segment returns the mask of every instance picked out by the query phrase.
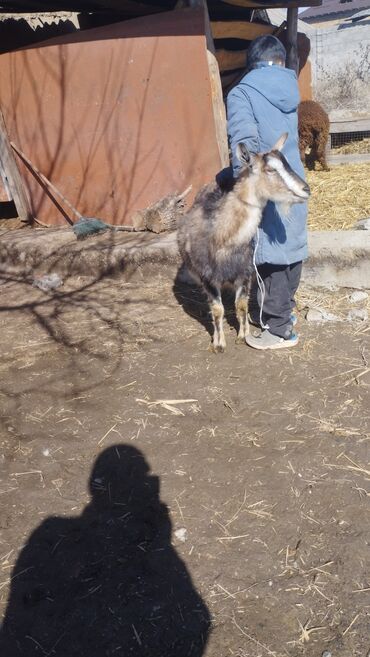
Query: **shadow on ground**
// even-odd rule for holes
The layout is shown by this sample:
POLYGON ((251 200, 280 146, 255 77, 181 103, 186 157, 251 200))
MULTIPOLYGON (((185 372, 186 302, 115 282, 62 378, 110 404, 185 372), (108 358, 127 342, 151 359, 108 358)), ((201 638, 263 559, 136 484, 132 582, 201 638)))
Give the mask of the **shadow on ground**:
POLYGON ((93 467, 89 484, 91 500, 79 517, 49 517, 32 534, 21 552, 12 574, 12 584, 0 641, 0 654, 9 657, 47 655, 66 657, 128 655, 159 657, 202 657, 210 628, 210 617, 206 606, 194 588, 188 571, 171 544, 171 523, 167 506, 160 499, 159 478, 151 474, 149 466, 140 450, 123 444, 113 445, 100 454, 93 467))
MULTIPOLYGON (((197 320, 205 329, 212 338, 213 332, 213 326, 206 294, 199 285, 195 284, 184 283, 181 278, 181 268, 180 268, 175 279, 173 287, 173 293, 177 301, 187 315, 192 318, 197 320)), ((234 330, 236 339, 239 327, 235 311, 235 290, 231 287, 226 286, 222 291, 222 296, 225 312, 225 319, 230 328, 234 330)), ((255 290, 252 288, 250 307, 254 309, 255 301, 255 290)))

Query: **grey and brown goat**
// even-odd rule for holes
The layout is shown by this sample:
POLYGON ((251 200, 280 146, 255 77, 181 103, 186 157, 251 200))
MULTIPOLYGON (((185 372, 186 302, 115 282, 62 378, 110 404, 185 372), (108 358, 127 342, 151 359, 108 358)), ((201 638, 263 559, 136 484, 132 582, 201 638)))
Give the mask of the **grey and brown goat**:
POLYGON ((311 193, 305 181, 292 170, 284 156, 280 152, 287 138, 287 134, 283 134, 271 151, 263 154, 251 154, 243 142, 237 146, 237 156, 243 167, 231 190, 225 192, 216 184, 206 185, 198 194, 191 209, 183 216, 178 227, 178 245, 184 264, 194 278, 200 282, 208 296, 214 328, 212 351, 223 352, 226 346, 223 328, 224 309, 221 296, 222 285, 230 282, 236 289, 235 306, 239 325, 238 342, 243 342, 249 331, 248 318, 248 297, 253 258, 253 247, 252 242, 262 218, 263 211, 268 201, 272 201, 287 208, 294 203, 306 201, 311 193))

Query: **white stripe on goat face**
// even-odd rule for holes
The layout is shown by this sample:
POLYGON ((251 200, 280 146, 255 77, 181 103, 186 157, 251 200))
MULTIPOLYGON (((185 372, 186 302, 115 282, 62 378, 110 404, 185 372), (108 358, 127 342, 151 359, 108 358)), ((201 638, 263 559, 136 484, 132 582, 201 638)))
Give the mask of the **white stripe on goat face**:
POLYGON ((267 163, 269 167, 277 171, 277 172, 284 181, 290 191, 302 198, 306 198, 307 196, 304 192, 301 185, 299 184, 293 171, 291 172, 285 167, 283 162, 281 159, 270 154, 267 158, 267 163))

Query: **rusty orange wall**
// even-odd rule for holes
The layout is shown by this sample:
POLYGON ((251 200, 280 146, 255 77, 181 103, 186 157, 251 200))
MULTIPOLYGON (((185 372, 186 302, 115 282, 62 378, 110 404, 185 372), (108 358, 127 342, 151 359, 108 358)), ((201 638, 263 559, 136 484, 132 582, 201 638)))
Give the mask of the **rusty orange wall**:
MULTIPOLYGON (((220 169, 220 160, 214 126, 202 11, 187 11, 170 12, 60 37, 29 48, 0 56, 1 91, 0 100, 10 137, 39 168, 84 215, 100 217, 114 224, 128 223, 134 211, 143 208, 171 192, 184 190, 191 182, 194 193, 220 169)), ((46 224, 64 225, 65 221, 48 197, 22 165, 35 215, 46 224)))

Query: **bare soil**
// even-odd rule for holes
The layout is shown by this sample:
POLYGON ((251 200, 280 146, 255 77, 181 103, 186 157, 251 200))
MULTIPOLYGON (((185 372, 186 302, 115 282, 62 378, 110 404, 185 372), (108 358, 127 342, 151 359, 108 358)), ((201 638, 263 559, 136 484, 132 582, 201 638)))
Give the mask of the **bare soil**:
POLYGON ((369 497, 370 493, 369 424, 370 407, 369 324, 345 322, 309 325, 304 318, 304 305, 318 300, 344 318, 348 309, 347 290, 323 294, 302 290, 298 330, 302 339, 296 349, 264 354, 236 344, 232 310, 228 313, 227 352, 221 356, 209 353, 208 312, 202 296, 190 287, 173 286, 173 276, 164 271, 142 281, 70 279, 53 293, 44 293, 15 276, 1 285, 1 360, 0 603, 5 619, 0 642, 1 656, 96 657, 134 655, 149 657, 266 657, 319 657, 326 649, 335 657, 365 657, 369 651, 370 569, 369 497))

